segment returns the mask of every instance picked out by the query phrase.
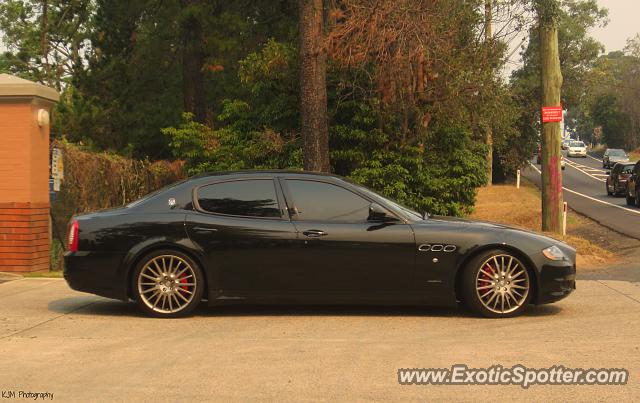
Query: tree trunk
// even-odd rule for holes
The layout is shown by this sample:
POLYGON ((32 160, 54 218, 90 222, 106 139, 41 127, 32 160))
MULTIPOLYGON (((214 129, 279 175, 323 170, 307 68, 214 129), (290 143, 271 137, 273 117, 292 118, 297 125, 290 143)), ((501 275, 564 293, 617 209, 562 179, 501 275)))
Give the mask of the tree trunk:
MULTIPOLYGON (((51 80, 51 75, 50 66, 48 58, 49 53, 48 38, 49 21, 48 20, 48 0, 42 0, 42 10, 40 35, 41 49, 43 61, 45 77, 45 81, 48 85, 52 85, 51 80)), ((61 89, 57 88, 59 90, 61 89)))
MULTIPOLYGON (((492 122, 487 120, 485 131, 485 143, 487 150, 486 160, 487 170, 487 186, 492 185, 493 161, 493 141, 492 122)), ((492 43, 492 0, 485 0, 485 43, 490 47, 492 43)))
MULTIPOLYGON (((563 206, 560 141, 561 133, 559 122, 542 123, 542 230, 558 233, 562 233, 562 216, 563 206)), ((541 64, 542 106, 559 106, 562 77, 559 58, 557 25, 554 14, 558 4, 553 1, 546 0, 539 3, 538 13, 540 20, 540 50, 541 64), (548 7, 546 10, 540 7, 548 7)))
MULTIPOLYGON (((204 93, 202 68, 204 64, 205 56, 203 46, 202 28, 199 20, 195 16, 191 15, 183 21, 182 30, 182 62, 183 96, 184 110, 193 114, 195 122, 206 123, 206 110, 204 93)), ((196 6, 199 0, 181 0, 181 7, 183 11, 190 7, 196 6)))
POLYGON ((326 52, 322 49, 323 33, 323 0, 299 0, 300 16, 299 20, 300 42, 299 50, 300 60, 300 97, 301 131, 304 143, 304 169, 311 171, 330 172, 328 138, 327 105, 326 78, 326 52))

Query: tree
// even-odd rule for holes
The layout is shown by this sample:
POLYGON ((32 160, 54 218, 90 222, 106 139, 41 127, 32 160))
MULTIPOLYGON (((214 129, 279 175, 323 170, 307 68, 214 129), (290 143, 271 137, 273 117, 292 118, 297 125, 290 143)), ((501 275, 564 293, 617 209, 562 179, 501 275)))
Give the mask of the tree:
POLYGON ((629 134, 631 127, 631 123, 629 117, 622 109, 620 95, 613 93, 604 93, 597 96, 593 105, 591 113, 595 124, 601 126, 603 142, 609 147, 616 148, 623 148, 628 145, 629 134))
POLYGON ((180 4, 182 12, 181 19, 182 70, 183 96, 184 110, 192 114, 196 122, 205 123, 207 118, 204 90, 204 83, 202 71, 205 63, 205 55, 203 47, 204 36, 199 18, 200 12, 198 8, 200 5, 200 0, 180 0, 180 4))
POLYGON ((92 28, 94 4, 91 0, 5 0, 0 3, 0 29, 3 33, 3 40, 8 49, 3 58, 4 69, 14 74, 49 85, 61 91, 75 75, 81 74, 85 68, 85 54, 91 50, 87 41, 92 28))
POLYGON ((304 166, 305 170, 328 172, 330 168, 328 138, 327 105, 326 66, 326 54, 322 46, 323 40, 324 17, 323 0, 300 0, 299 5, 300 10, 299 25, 300 93, 301 134, 304 141, 304 166))
MULTIPOLYGON (((491 124, 487 124, 485 131, 485 143, 487 147, 487 154, 486 158, 487 164, 487 185, 492 185, 493 167, 493 136, 491 124)), ((493 0, 485 0, 485 41, 489 47, 493 41, 492 32, 492 23, 493 12, 492 8, 493 0)))
MULTIPOLYGON (((549 231, 558 233, 562 232, 562 213, 563 209, 562 178, 560 167, 561 154, 560 147, 561 134, 559 122, 543 122, 542 127, 542 227, 543 231, 549 231)), ((560 59, 558 45, 557 17, 559 12, 559 3, 555 0, 537 0, 536 5, 539 20, 540 48, 541 80, 542 95, 541 100, 542 106, 560 106, 560 93, 562 85, 562 75, 560 67, 560 59)))

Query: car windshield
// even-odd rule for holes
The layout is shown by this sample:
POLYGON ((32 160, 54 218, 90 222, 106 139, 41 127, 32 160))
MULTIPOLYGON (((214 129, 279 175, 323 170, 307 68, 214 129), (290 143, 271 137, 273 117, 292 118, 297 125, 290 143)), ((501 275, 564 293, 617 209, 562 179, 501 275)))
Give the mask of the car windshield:
POLYGON ((608 153, 609 156, 618 156, 622 157, 626 156, 626 154, 623 150, 619 149, 610 149, 608 153))
POLYGON ((376 192, 361 185, 350 182, 355 186, 361 191, 374 199, 382 199, 386 203, 399 210, 412 218, 417 219, 423 220, 423 214, 422 214, 411 209, 396 202, 377 193, 376 192))
POLYGON ((576 142, 571 142, 570 146, 573 147, 583 147, 585 146, 583 142, 581 141, 574 141, 576 142))

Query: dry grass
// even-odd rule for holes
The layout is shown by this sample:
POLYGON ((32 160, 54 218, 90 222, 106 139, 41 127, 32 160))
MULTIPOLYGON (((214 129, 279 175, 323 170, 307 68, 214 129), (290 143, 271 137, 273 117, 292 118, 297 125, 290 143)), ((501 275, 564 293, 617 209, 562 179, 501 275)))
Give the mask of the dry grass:
MULTIPOLYGON (((541 204, 539 190, 531 184, 524 182, 520 189, 516 189, 515 185, 496 185, 479 189, 475 210, 470 218, 505 224, 529 230, 541 232, 541 204)), ((584 238, 572 235, 573 231, 585 225, 594 225, 577 214, 570 212, 567 219, 568 235, 564 237, 554 234, 545 234, 561 240, 576 248, 578 253, 577 262, 578 267, 588 267, 599 266, 606 262, 610 264, 614 258, 614 254, 584 238)))

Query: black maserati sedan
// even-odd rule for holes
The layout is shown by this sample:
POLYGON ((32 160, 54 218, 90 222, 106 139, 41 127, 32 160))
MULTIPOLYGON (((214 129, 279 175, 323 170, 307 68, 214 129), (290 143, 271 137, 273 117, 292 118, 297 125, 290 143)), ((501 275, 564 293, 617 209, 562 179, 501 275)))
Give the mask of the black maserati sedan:
POLYGON ((185 316, 204 300, 210 305, 231 303, 344 304, 422 304, 455 306, 461 302, 476 314, 487 317, 511 317, 520 314, 530 304, 551 303, 569 295, 575 288, 576 250, 564 243, 542 235, 497 224, 421 214, 338 176, 306 172, 274 171, 247 171, 203 174, 172 185, 121 208, 75 216, 69 224, 64 276, 72 289, 126 301, 133 300, 148 315, 159 317, 185 316))

